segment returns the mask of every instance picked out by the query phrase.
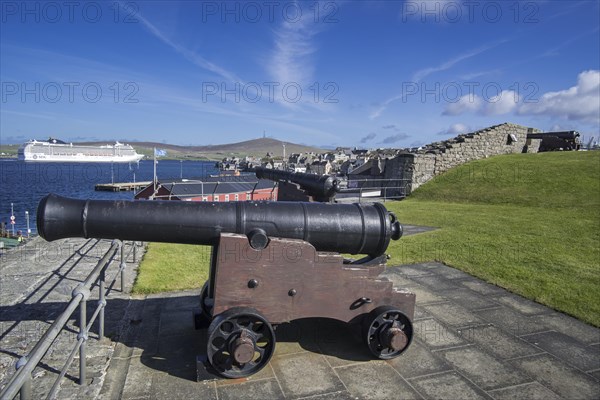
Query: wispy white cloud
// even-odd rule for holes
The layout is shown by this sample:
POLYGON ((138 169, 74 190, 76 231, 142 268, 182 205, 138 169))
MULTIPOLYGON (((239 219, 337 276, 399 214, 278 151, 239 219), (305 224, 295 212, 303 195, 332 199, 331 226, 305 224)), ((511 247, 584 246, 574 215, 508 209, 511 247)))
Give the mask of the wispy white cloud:
POLYGON ((391 97, 386 100, 368 116, 371 119, 375 119, 379 117, 387 108, 390 104, 394 102, 405 98, 407 94, 406 93, 402 93, 402 94, 391 97))
MULTIPOLYGON (((319 48, 314 37, 324 29, 323 24, 315 23, 313 16, 309 13, 305 13, 297 20, 283 19, 273 31, 273 46, 267 58, 268 62, 266 68, 271 80, 278 83, 280 89, 287 85, 291 87, 297 85, 306 93, 299 102, 290 102, 283 98, 280 91, 275 100, 279 104, 289 109, 299 110, 305 106, 311 109, 331 108, 334 104, 310 101, 311 96, 306 95, 309 91, 309 87, 315 83, 315 55, 319 48)), ((293 87, 290 93, 295 93, 293 87)))
MULTIPOLYGON (((412 77, 413 83, 418 83, 431 74, 447 70, 451 68, 455 65, 461 62, 474 57, 499 45, 506 42, 506 40, 501 40, 461 54, 441 63, 436 66, 426 67, 415 72, 412 77)), ((406 98, 407 94, 403 92, 386 100, 376 109, 370 114, 369 119, 377 119, 387 108, 393 102, 406 98)))
POLYGON ((578 34, 572 37, 568 38, 562 42, 547 49, 540 53, 533 54, 531 57, 518 59, 517 61, 513 62, 502 67, 502 70, 513 69, 522 65, 537 61, 544 58, 551 57, 555 57, 560 55, 562 50, 569 47, 574 43, 587 36, 592 35, 597 35, 600 30, 600 27, 595 27, 595 28, 578 34))
POLYGON ((459 78, 462 80, 469 81, 469 80, 481 77, 482 76, 497 74, 499 74, 503 71, 500 69, 494 69, 492 70, 478 71, 464 74, 459 78))
POLYGON ((582 38, 593 34, 597 34, 600 30, 600 27, 595 27, 595 28, 574 36, 551 48, 536 56, 535 55, 536 60, 538 58, 556 56, 560 55, 560 50, 568 47, 574 43, 582 38))
POLYGON ((505 42, 505 40, 497 42, 488 45, 482 46, 478 48, 459 55, 444 62, 436 66, 427 67, 417 71, 413 75, 413 81, 420 81, 426 77, 434 73, 444 71, 449 69, 455 65, 465 60, 472 58, 505 42))
POLYGON ((242 80, 235 74, 203 57, 199 54, 186 48, 180 44, 173 41, 146 18, 139 13, 136 13, 136 17, 142 24, 145 28, 157 38, 195 65, 201 68, 214 73, 231 82, 242 82, 242 80))
POLYGON ((298 22, 284 21, 273 31, 274 37, 274 48, 271 55, 268 69, 274 81, 283 84, 293 82, 301 84, 308 82, 312 79, 314 72, 314 67, 312 56, 317 50, 313 38, 317 31, 311 22, 311 18, 304 16, 298 22))

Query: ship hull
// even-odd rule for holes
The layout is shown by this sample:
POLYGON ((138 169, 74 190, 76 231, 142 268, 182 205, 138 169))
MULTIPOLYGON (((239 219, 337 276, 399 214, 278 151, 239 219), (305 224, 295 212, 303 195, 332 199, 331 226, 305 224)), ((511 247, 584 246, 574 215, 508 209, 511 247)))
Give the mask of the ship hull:
POLYGON ((29 154, 19 155, 18 159, 22 161, 31 162, 71 162, 82 163, 86 162, 91 163, 128 163, 140 161, 144 156, 139 154, 135 155, 119 156, 102 156, 80 155, 72 155, 66 156, 52 155, 31 153, 29 154))
POLYGON ((87 146, 68 144, 56 140, 45 142, 40 142, 33 140, 20 147, 18 151, 18 159, 22 161, 31 162, 61 162, 90 163, 130 163, 140 161, 144 156, 139 154, 129 145, 124 145, 117 142, 115 145, 95 146, 87 146))

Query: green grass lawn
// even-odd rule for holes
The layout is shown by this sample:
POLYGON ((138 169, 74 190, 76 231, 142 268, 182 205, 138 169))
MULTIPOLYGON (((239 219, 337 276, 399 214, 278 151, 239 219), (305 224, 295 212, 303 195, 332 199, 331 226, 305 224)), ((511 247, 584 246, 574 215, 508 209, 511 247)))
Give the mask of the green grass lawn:
POLYGON ((418 189, 407 201, 386 203, 387 208, 396 213, 402 223, 435 226, 440 230, 403 238, 391 244, 388 250, 392 256, 391 265, 437 260, 600 327, 600 152, 570 152, 508 155, 472 162, 447 172, 418 189))
POLYGON ((210 261, 210 247, 193 245, 157 243, 150 243, 141 263, 139 272, 133 288, 133 294, 146 294, 199 288, 207 280, 210 261))
MULTIPOLYGON (((438 260, 514 292, 579 318, 600 327, 600 152, 557 152, 553 153, 505 155, 472 162, 451 170, 422 186, 406 201, 385 203, 387 208, 396 213, 402 223, 440 227, 439 230, 403 238, 391 244, 388 250, 392 257, 390 265, 438 260)), ((207 279, 210 247, 151 243, 145 256, 134 289, 134 293, 149 293, 197 288, 207 279)))

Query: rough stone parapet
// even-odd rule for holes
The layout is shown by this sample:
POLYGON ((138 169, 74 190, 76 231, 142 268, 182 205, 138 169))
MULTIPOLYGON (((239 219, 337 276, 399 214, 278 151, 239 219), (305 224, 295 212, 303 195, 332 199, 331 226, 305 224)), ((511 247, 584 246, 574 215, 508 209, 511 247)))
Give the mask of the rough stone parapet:
POLYGON ((384 179, 405 179, 410 181, 407 194, 435 176, 464 163, 496 155, 515 153, 534 153, 538 152, 541 140, 537 139, 527 139, 527 133, 540 133, 540 130, 510 123, 503 123, 469 133, 459 135, 451 139, 432 143, 410 152, 401 152, 385 163, 384 179))

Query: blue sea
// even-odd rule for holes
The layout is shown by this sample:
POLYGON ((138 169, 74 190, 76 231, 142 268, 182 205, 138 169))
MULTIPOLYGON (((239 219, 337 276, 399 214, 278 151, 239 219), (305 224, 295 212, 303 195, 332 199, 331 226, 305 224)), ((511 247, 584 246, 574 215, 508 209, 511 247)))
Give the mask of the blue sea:
MULTIPOLYGON (((10 159, 0 159, 0 222, 5 222, 10 230, 11 203, 13 204, 15 219, 15 230, 21 230, 24 234, 27 228, 25 211, 29 211, 31 233, 36 233, 36 211, 39 200, 50 192, 64 196, 85 199, 132 199, 135 192, 131 191, 115 192, 107 192, 95 191, 94 186, 99 183, 146 181, 151 181, 153 176, 153 160, 145 160, 131 164, 89 163, 48 163, 26 162, 10 159)), ((214 162, 200 161, 159 160, 157 167, 157 179, 202 178, 218 172, 214 162)))

